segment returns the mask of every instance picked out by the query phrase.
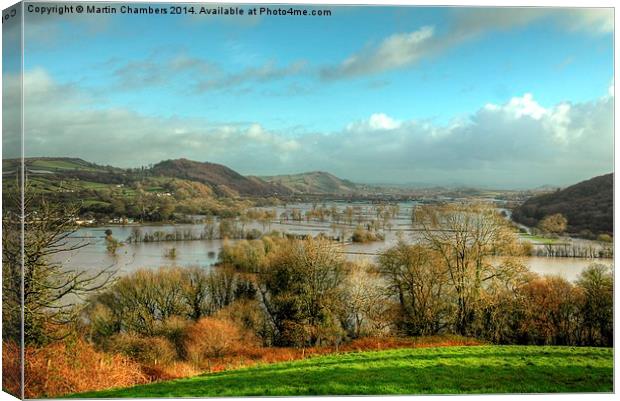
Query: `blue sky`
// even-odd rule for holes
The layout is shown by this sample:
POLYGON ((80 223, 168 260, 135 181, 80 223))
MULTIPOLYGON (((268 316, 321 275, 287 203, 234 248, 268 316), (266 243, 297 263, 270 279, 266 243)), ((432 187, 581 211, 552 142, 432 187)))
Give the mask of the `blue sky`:
MULTIPOLYGON (((319 7, 333 11, 331 17, 248 17, 99 15, 41 16, 26 13, 26 50, 25 54, 26 110, 44 118, 26 127, 26 154, 76 156, 100 163, 133 166, 175 157, 223 163, 245 174, 280 174, 322 169, 359 182, 407 182, 518 187, 552 184, 563 185, 613 170, 613 10, 600 9, 488 9, 392 7, 319 7), (110 143, 94 148, 92 142, 106 137, 110 143)), ((5 67, 4 77, 15 72, 5 67)))

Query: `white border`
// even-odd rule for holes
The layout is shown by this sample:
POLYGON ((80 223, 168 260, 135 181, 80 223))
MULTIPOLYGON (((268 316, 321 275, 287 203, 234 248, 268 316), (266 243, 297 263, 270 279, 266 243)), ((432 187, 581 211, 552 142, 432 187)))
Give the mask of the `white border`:
MULTIPOLYGON (((333 1, 323 0, 288 0, 284 1, 262 0, 247 0, 243 1, 235 0, 216 1, 208 0, 200 3, 232 4, 236 3, 243 4, 267 4, 271 3, 280 4, 303 4, 348 5, 393 5, 456 6, 536 6, 573 7, 615 7, 615 2, 608 0, 564 0, 521 0, 517 2, 510 0, 501 2, 490 0, 462 0, 458 1, 450 0, 426 0, 422 2, 415 1, 391 0, 381 2, 377 0, 371 1, 337 0, 333 1)), ((613 399, 615 395, 603 394, 546 394, 542 395, 487 395, 483 396, 485 400, 494 401, 516 400, 525 398, 535 400, 549 399, 560 400, 578 400, 587 396, 589 401, 613 399)), ((401 400, 472 400, 479 395, 472 396, 411 396, 389 397, 401 400)), ((614 227, 619 227, 620 218, 616 212, 617 201, 619 198, 620 190, 617 184, 617 176, 614 176, 614 227)), ((315 400, 319 397, 285 397, 272 398, 263 397, 259 399, 270 400, 315 400)), ((619 307, 614 307, 615 344, 618 344, 618 325, 620 314, 619 307)), ((616 374, 618 365, 618 353, 614 352, 614 388, 618 391, 620 382, 616 374)), ((618 54, 616 45, 618 41, 618 30, 614 30, 614 67, 618 64, 618 54)), ((16 1, 0 0, 0 8, 4 9, 16 3, 16 1)), ((360 397, 320 397, 322 400, 353 399, 360 397)), ((0 395, 0 401, 15 400, 15 398, 3 392, 0 395)), ((123 1, 113 0, 109 3, 147 3, 150 1, 123 1)), ((614 141, 614 155, 618 154, 620 147, 619 141, 614 141)), ((620 241, 614 241, 614 255, 618 255, 620 241)), ((161 3, 187 3, 187 1, 177 0, 169 0, 161 3)), ((386 397, 363 397, 368 400, 377 401, 386 397)), ((614 124, 618 116, 618 109, 614 103, 614 124)), ((614 158, 614 172, 618 170, 618 160, 614 158)), ((244 398, 225 398, 231 401, 244 400, 244 398)), ((77 1, 64 1, 61 3, 85 3, 77 1)), ((618 300, 617 281, 616 282, 615 300, 618 300)), ((615 13, 615 26, 618 26, 618 15, 615 13)), ((1 119, 2 101, 0 95, 0 117, 1 119)), ((617 81, 614 68, 614 86, 617 81)), ((0 73, 0 88, 2 81, 0 73)), ((175 400, 168 397, 166 400, 175 400)), ((2 37, 0 29, 0 42, 2 37)), ((2 65, 0 59, 0 72, 2 65)))

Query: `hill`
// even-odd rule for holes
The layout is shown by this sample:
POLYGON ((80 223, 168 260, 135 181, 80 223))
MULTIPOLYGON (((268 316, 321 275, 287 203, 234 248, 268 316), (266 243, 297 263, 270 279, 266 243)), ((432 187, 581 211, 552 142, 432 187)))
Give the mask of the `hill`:
MULTIPOLYGON (((234 215, 253 202, 244 198, 268 198, 274 195, 289 194, 288 189, 251 177, 245 177, 226 166, 210 163, 201 163, 183 159, 163 161, 153 166, 126 169, 110 166, 102 166, 78 158, 58 157, 35 157, 25 159, 28 188, 36 193, 44 193, 49 201, 79 205, 81 216, 107 222, 113 218, 131 218, 143 221, 166 221, 174 217, 171 212, 180 217, 201 214, 234 215)), ((13 178, 18 170, 20 159, 3 159, 3 188, 8 195, 16 182, 13 178)))
POLYGON ((150 170, 151 175, 172 177, 194 181, 209 185, 220 195, 227 196, 236 194, 250 196, 255 195, 264 196, 269 195, 286 194, 288 191, 286 189, 255 178, 248 178, 225 166, 218 164, 206 162, 198 162, 185 159, 178 159, 162 161, 153 166, 150 170))
POLYGON ((567 230, 569 233, 585 235, 606 233, 613 234, 613 172, 581 182, 561 190, 532 197, 514 210, 512 215, 514 220, 528 226, 536 226, 540 220, 549 215, 560 213, 566 217, 568 222, 567 230))
MULTIPOLYGON (((117 184, 126 184, 132 180, 131 174, 126 170, 118 167, 98 165, 79 158, 59 157, 33 157, 24 159, 24 163, 26 168, 26 173, 31 184, 35 185, 42 183, 41 187, 46 187, 47 191, 52 192, 58 189, 58 185, 68 180, 78 180, 84 183, 97 183, 102 185, 117 184)), ((3 176, 9 176, 15 173, 20 162, 20 159, 3 159, 3 176)))
MULTIPOLYGON (((102 166, 88 162, 80 158, 60 157, 34 157, 24 159, 24 163, 28 171, 35 173, 67 173, 72 171, 91 172, 108 172, 113 171, 120 172, 124 170, 108 166, 102 166)), ((14 169, 18 166, 20 159, 3 159, 3 171, 10 171, 14 169)))
POLYGON ((273 364, 197 376, 185 379, 156 383, 129 388, 73 395, 80 398, 165 397, 183 397, 341 395, 494 393, 600 392, 613 392, 613 348, 542 346, 469 346, 407 349, 339 354, 309 358, 301 361, 273 364))
POLYGON ((295 193, 310 194, 348 194, 358 192, 362 189, 358 185, 350 181, 339 178, 329 173, 320 171, 315 171, 300 174, 284 175, 260 177, 265 181, 282 186, 295 193))
MULTIPOLYGON (((152 179, 157 178, 176 179, 201 183, 208 186, 218 195, 223 197, 250 196, 269 196, 279 194, 289 194, 289 189, 265 182, 255 177, 246 177, 225 166, 213 163, 192 161, 186 159, 166 160, 147 168, 126 169, 110 166, 101 166, 78 158, 60 157, 37 157, 24 159, 29 177, 35 181, 46 181, 51 191, 58 182, 69 180, 78 180, 84 183, 95 183, 103 185, 131 185, 146 178, 152 179)), ((4 159, 3 164, 3 171, 4 175, 14 174, 20 159, 4 159)))
MULTIPOLYGON (((79 158, 51 157, 42 157, 38 158, 25 158, 24 162, 27 167, 34 169, 55 171, 68 170, 97 170, 102 168, 102 167, 79 158)), ((7 160, 3 160, 3 166, 15 166, 19 161, 19 159, 9 159, 7 160)))

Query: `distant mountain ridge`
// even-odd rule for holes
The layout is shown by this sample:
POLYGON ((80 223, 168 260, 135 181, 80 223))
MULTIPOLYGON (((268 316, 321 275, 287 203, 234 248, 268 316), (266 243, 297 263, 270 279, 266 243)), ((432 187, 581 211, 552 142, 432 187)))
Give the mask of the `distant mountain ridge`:
POLYGON ((292 192, 304 194, 348 194, 355 193, 363 188, 359 185, 348 180, 339 178, 329 173, 321 171, 310 172, 297 174, 270 176, 262 176, 261 179, 266 181, 286 188, 292 192))
POLYGON ((589 232, 593 234, 613 234, 613 172, 581 182, 561 190, 532 197, 513 211, 513 218, 518 222, 530 226, 536 226, 540 220, 549 215, 557 213, 563 214, 568 220, 567 232, 581 234, 589 232))

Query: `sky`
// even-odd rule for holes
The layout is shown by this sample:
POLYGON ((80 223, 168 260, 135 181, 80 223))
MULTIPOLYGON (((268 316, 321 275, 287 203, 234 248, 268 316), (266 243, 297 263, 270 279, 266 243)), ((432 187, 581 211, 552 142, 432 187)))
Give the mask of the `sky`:
MULTIPOLYGON (((321 170, 360 183, 461 185, 503 188, 532 188, 542 185, 569 185, 613 170, 613 9, 316 6, 314 10, 331 10, 331 16, 296 17, 292 16, 133 15, 120 14, 121 3, 112 3, 118 14, 25 15, 24 92, 25 156, 69 156, 122 167, 134 167, 176 157, 220 163, 248 175, 276 175, 321 170)), ((3 67, 4 93, 18 92, 19 63, 7 62, 3 67)), ((5 127, 5 157, 18 149, 6 133, 18 127, 5 127)), ((8 104, 3 113, 14 112, 8 104)))

